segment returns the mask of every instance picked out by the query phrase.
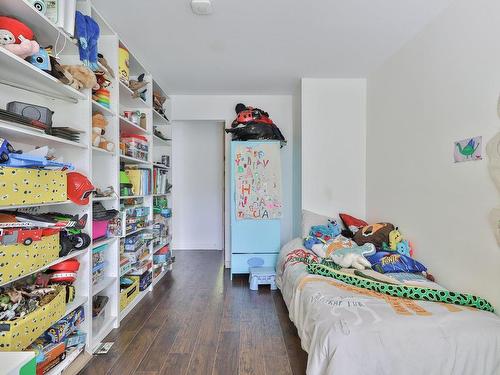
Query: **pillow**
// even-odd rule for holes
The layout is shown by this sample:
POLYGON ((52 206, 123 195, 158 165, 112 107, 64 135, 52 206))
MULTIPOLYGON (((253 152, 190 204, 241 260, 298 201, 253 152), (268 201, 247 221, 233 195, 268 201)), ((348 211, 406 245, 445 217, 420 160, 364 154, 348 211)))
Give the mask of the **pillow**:
POLYGON ((354 217, 344 213, 340 213, 339 215, 344 225, 346 234, 350 238, 352 238, 357 231, 363 227, 368 225, 368 223, 360 219, 358 219, 354 217))
POLYGON ((331 258, 332 254, 336 251, 342 249, 355 247, 357 245, 353 241, 340 235, 329 241, 324 241, 318 238, 313 236, 309 236, 305 241, 305 247, 311 250, 318 256, 322 258, 331 258))
POLYGON ((318 214, 311 211, 306 210, 302 210, 302 238, 308 237, 311 227, 318 225, 327 225, 329 220, 336 220, 335 218, 323 215, 318 214))
POLYGON ((428 269, 423 265, 417 261, 409 257, 393 252, 379 251, 374 254, 366 257, 372 265, 372 269, 381 273, 391 273, 408 272, 410 273, 423 272, 428 269))
POLYGON ((366 243, 372 243, 377 248, 381 248, 384 242, 388 243, 389 239, 389 233, 395 229, 394 225, 389 223, 377 223, 375 224, 369 225, 362 228, 355 233, 353 240, 360 246, 366 243))

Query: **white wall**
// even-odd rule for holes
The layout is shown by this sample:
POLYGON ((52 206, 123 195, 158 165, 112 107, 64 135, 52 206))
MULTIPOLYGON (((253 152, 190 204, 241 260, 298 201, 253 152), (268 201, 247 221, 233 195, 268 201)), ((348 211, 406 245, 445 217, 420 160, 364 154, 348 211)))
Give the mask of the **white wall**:
POLYGON ((366 79, 311 79, 302 79, 302 143, 301 147, 302 159, 302 208, 327 215, 332 215, 341 212, 346 212, 361 216, 365 216, 365 141, 366 119, 366 79))
POLYGON ((224 148, 223 123, 214 121, 181 121, 174 123, 172 135, 175 140, 172 157, 173 173, 172 177, 175 201, 173 205, 175 212, 175 222, 173 226, 173 244, 175 249, 180 250, 184 249, 223 250, 223 230, 224 162, 223 158, 224 148))
POLYGON ((498 47, 500 2, 496 0, 457 0, 452 6, 436 19, 417 37, 368 78, 367 177, 367 210, 369 221, 388 220, 400 226, 404 235, 414 242, 416 255, 446 287, 474 293, 486 297, 500 309, 500 252, 487 219, 490 209, 498 205, 498 194, 488 175, 487 160, 453 164, 453 141, 480 134, 487 142, 500 128, 500 121, 495 111, 500 87, 500 51, 498 47))
MULTIPOLYGON (((283 214, 281 235, 282 245, 292 238, 298 229, 297 222, 300 216, 300 203, 293 199, 295 193, 294 179, 300 170, 300 165, 294 164, 294 156, 297 161, 294 135, 294 131, 297 127, 298 118, 294 118, 294 97, 290 95, 176 95, 172 96, 172 117, 174 121, 187 120, 213 120, 224 121, 227 128, 235 117, 234 107, 238 102, 261 108, 269 113, 274 122, 278 125, 288 142, 287 146, 282 149, 283 187, 283 214)), ((175 217, 177 213, 177 199, 182 192, 177 191, 173 196, 174 216, 173 223, 174 227, 178 224, 175 217)), ((230 253, 228 235, 225 239, 226 261, 226 266, 229 266, 230 253)), ((226 207, 229 202, 229 193, 226 191, 226 207)), ((174 156, 177 150, 174 146, 173 152, 174 156)), ((230 174, 226 173, 226 182, 230 174)), ((230 217, 226 216, 227 223, 230 217)), ((180 145, 176 140, 174 144, 180 145)), ((231 139, 227 135, 226 140, 231 139)))

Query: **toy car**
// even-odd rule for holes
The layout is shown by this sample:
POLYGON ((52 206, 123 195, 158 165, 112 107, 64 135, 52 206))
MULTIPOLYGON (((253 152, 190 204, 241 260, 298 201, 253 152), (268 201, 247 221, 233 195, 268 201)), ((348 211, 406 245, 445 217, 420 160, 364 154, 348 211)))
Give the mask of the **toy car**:
POLYGON ((32 244, 34 240, 35 241, 41 240, 43 233, 43 229, 21 229, 17 228, 11 229, 4 228, 0 230, 0 243, 3 245, 9 245, 19 243, 21 243, 27 246, 32 244))

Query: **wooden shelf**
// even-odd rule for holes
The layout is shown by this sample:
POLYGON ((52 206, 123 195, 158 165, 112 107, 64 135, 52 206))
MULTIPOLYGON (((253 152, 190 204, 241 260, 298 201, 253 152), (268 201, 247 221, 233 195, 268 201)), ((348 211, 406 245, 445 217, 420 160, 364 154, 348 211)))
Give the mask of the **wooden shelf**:
POLYGON ((116 196, 112 196, 108 197, 94 197, 93 196, 92 201, 97 202, 108 201, 112 201, 118 199, 118 197, 116 196))
POLYGON ((93 242, 92 247, 93 249, 103 245, 108 244, 116 240, 117 237, 110 237, 105 239, 104 239, 93 242))
POLYGON ((98 147, 92 146, 92 150, 96 152, 103 153, 101 154, 106 154, 110 156, 114 156, 117 155, 113 152, 108 151, 98 147))
MULTIPOLYGON (((88 145, 57 137, 38 131, 22 125, 10 122, 4 120, 0 120, 0 131, 3 137, 8 139, 12 142, 16 142, 33 145, 34 146, 45 146, 56 147, 65 146, 74 147, 80 149, 88 149, 88 145)), ((0 71, 0 75, 3 68, 0 71)), ((83 133, 81 136, 85 136, 83 133)))
POLYGON ((151 162, 135 158, 123 155, 120 155, 121 162, 122 161, 124 161, 127 165, 127 162, 133 164, 142 164, 149 165, 153 164, 151 162))
POLYGON ((148 226, 146 227, 140 228, 130 232, 128 232, 118 238, 124 238, 137 233, 143 230, 153 229, 152 228, 152 226, 148 226))
MULTIPOLYGON (((85 94, 67 85, 65 85, 55 78, 26 61, 20 58, 3 48, 0 49, 0 81, 5 84, 10 84, 20 88, 27 88, 38 91, 40 93, 61 99, 75 102, 86 99, 88 94, 85 94)), ((22 2, 19 0, 0 0, 0 8, 4 13, 3 5, 10 2, 15 3, 22 2)))
POLYGON ((153 286, 155 286, 169 271, 169 269, 167 268, 163 270, 158 276, 153 278, 153 286))
POLYGON ((100 329, 98 332, 93 335, 94 336, 92 342, 92 348, 91 348, 94 353, 97 348, 97 345, 101 343, 104 339, 111 331, 116 322, 117 318, 115 317, 111 317, 100 329))
POLYGON ((92 286, 92 295, 94 296, 110 286, 115 280, 116 282, 116 277, 105 277, 96 284, 92 286))
POLYGON ((154 125, 170 125, 170 122, 164 116, 154 109, 153 110, 153 121, 154 125))
POLYGON ((92 100, 92 108, 93 112, 98 111, 102 112, 104 116, 109 116, 113 117, 117 115, 110 109, 102 105, 94 100, 92 100))
POLYGON ((67 315, 79 307, 87 302, 88 298, 86 297, 76 297, 73 302, 68 303, 66 306, 65 316, 67 315))
POLYGON ((165 164, 157 163, 153 163, 153 165, 154 167, 166 170, 168 170, 171 168, 164 165, 165 164))
POLYGON ((2 210, 14 209, 25 208, 42 207, 57 206, 64 205, 68 205, 75 204, 71 201, 67 200, 68 201, 59 202, 55 202, 36 204, 21 205, 5 206, 0 206, 1 211, 2 210))
POLYGON ((154 146, 160 146, 158 147, 165 146, 171 147, 171 144, 172 140, 166 140, 159 137, 155 135, 153 135, 153 140, 154 146))
POLYGON ((54 261, 46 265, 31 272, 29 272, 19 277, 13 279, 7 282, 0 283, 0 286, 3 286, 24 278, 28 276, 45 270, 51 267, 52 266, 62 262, 66 260, 81 256, 82 255, 86 253, 88 249, 73 252, 68 255, 64 257, 61 257, 54 261))
POLYGON ((120 196, 120 200, 128 199, 145 198, 149 197, 152 195, 150 194, 145 194, 147 195, 142 195, 126 196, 120 196))
POLYGON ((150 132, 136 124, 130 121, 126 118, 122 116, 119 117, 120 123, 120 133, 131 134, 138 134, 136 133, 148 135, 150 134, 150 132))
POLYGON ((119 82, 120 98, 120 105, 133 109, 147 109, 151 107, 140 97, 136 98, 132 98, 133 91, 121 81, 119 82))

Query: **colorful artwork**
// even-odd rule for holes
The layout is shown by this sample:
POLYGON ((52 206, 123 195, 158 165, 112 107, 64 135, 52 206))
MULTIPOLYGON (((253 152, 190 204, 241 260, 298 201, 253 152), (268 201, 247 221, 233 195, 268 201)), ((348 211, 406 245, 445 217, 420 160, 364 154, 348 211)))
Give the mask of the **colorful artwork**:
POLYGON ((482 160, 482 136, 476 137, 454 142, 454 159, 455 163, 460 162, 478 160, 482 160))
POLYGON ((281 177, 280 151, 278 143, 261 143, 261 144, 249 146, 243 144, 239 145, 236 151, 234 163, 235 167, 236 188, 235 192, 236 206, 236 218, 240 220, 244 219, 263 220, 282 218, 281 177))

